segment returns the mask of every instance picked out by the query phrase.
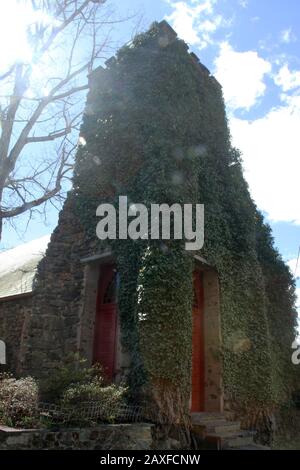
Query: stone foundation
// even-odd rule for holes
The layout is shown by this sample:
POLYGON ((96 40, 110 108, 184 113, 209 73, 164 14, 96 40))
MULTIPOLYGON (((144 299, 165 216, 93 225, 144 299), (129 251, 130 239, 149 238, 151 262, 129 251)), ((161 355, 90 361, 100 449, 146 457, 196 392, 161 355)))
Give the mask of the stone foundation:
POLYGON ((62 429, 58 431, 42 430, 21 430, 0 426, 0 450, 29 450, 31 449, 54 450, 149 450, 152 446, 152 439, 151 424, 140 424, 125 424, 99 425, 93 428, 84 428, 62 429))

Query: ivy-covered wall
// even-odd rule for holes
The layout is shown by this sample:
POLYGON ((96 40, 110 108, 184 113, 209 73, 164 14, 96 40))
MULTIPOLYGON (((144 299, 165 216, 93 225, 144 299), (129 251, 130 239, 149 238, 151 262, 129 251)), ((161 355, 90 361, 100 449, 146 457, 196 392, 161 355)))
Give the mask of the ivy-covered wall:
MULTIPOLYGON (((295 334, 294 283, 293 278, 274 247, 271 232, 252 201, 243 175, 240 154, 231 144, 220 85, 188 50, 187 45, 173 34, 164 21, 136 38, 131 44, 124 47, 107 64, 107 69, 98 69, 94 74, 82 131, 86 144, 80 148, 77 159, 74 196, 78 215, 88 231, 95 231, 95 211, 98 204, 104 202, 118 203, 118 195, 128 195, 129 202, 152 203, 205 203, 205 244, 201 253, 219 272, 221 287, 221 306, 225 394, 232 407, 257 416, 263 409, 266 413, 286 398, 295 376, 291 366, 290 349, 295 334)), ((147 385, 161 412, 175 417, 185 417, 190 390, 191 342, 192 258, 185 255, 181 241, 118 240, 110 243, 118 261, 121 279, 119 303, 123 341, 133 353, 131 380, 133 394, 147 385)))
POLYGON ((100 203, 109 202, 118 206, 118 196, 127 195, 129 203, 142 203, 149 207, 151 203, 201 203, 205 205, 205 244, 200 253, 217 271, 220 279, 224 382, 227 405, 254 420, 265 415, 286 398, 297 378, 291 364, 291 345, 294 338, 295 319, 293 278, 274 247, 271 233, 250 197, 242 172, 242 162, 238 151, 231 146, 221 87, 166 23, 162 22, 136 38, 107 63, 107 67, 97 69, 91 77, 91 85, 81 133, 83 138, 77 155, 73 189, 69 194, 45 257, 39 267, 32 313, 29 322, 23 371, 37 375, 54 368, 64 355, 77 348, 84 292, 85 276, 81 258, 110 248, 116 258, 120 275, 119 309, 122 342, 125 350, 131 352, 129 383, 132 399, 137 400, 146 394, 156 405, 158 420, 188 421, 191 380, 192 330, 192 287, 193 257, 187 253, 181 240, 129 240, 101 241, 96 238, 96 208, 100 203))

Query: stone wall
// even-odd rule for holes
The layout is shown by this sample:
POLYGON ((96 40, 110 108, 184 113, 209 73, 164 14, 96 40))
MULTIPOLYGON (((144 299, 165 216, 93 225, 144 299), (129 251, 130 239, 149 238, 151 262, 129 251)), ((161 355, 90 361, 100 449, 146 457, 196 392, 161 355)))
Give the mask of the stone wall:
POLYGON ((35 293, 32 306, 32 310, 24 340, 25 347, 21 365, 23 373, 29 373, 37 377, 42 376, 55 368, 67 354, 79 351, 79 334, 82 319, 81 315, 84 299, 84 277, 85 267, 81 261, 83 257, 94 253, 93 242, 88 239, 77 218, 73 206, 72 197, 69 196, 60 214, 58 226, 53 233, 45 256, 39 265, 36 280, 35 293))
POLYGON ((23 353, 23 345, 26 326, 31 312, 32 302, 32 296, 27 294, 26 295, 22 295, 9 299, 0 299, 0 339, 4 341, 6 345, 6 359, 7 363, 6 366, 0 366, 2 370, 8 370, 18 374, 20 371, 20 358, 23 353))
POLYGON ((85 428, 63 429, 59 431, 41 430, 19 430, 0 426, 0 450, 27 450, 31 449, 56 450, 125 450, 147 450, 152 448, 152 425, 140 423, 138 424, 129 424, 99 425, 93 428, 85 428))
MULTIPOLYGON (((72 195, 69 195, 60 214, 58 225, 52 235, 45 256, 39 264, 36 277, 32 307, 23 336, 22 356, 20 363, 20 369, 23 375, 29 374, 39 378, 50 373, 69 353, 78 353, 92 365, 93 340, 96 309, 98 281, 101 270, 101 261, 97 258, 101 253, 101 248, 95 234, 91 239, 81 225, 74 206, 72 195), (85 258, 92 259, 95 255, 97 259, 90 262, 84 262, 85 258)), ((122 361, 122 351, 119 355, 119 363, 122 361)), ((118 368, 123 368, 121 363, 118 368)))

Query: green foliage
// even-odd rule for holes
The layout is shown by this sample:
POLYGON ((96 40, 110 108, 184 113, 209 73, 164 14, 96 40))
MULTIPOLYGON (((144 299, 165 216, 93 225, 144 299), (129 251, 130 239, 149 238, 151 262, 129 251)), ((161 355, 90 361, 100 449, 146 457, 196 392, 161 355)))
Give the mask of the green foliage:
MULTIPOLYGON (((295 329, 294 280, 273 246, 271 234, 251 199, 243 174, 240 153, 231 146, 221 89, 217 81, 191 59, 185 43, 179 40, 169 42, 156 24, 148 32, 137 37, 130 46, 123 47, 105 70, 98 72, 97 82, 90 93, 88 107, 81 132, 88 144, 78 151, 74 182, 74 205, 88 235, 95 238, 95 211, 98 204, 105 202, 116 203, 119 195, 127 195, 130 201, 144 203, 147 207, 152 203, 205 203, 205 246, 201 253, 218 271, 220 280, 225 392, 227 398, 240 409, 269 410, 289 393, 292 381, 290 349, 295 329)), ((161 410, 166 409, 173 418, 187 414, 190 386, 192 318, 191 310, 193 260, 184 252, 182 243, 174 239, 167 242, 121 240, 99 244, 103 250, 109 244, 116 256, 120 273, 120 289, 119 304, 123 345, 132 353, 131 374, 129 378, 131 395, 138 395, 140 387, 149 385, 161 410)))
POLYGON ((43 385, 43 390, 52 405, 44 410, 39 407, 39 388, 37 382, 31 377, 17 379, 7 374, 0 375, 0 423, 13 427, 32 428, 49 428, 74 425, 89 426, 98 422, 113 422, 122 415, 122 407, 126 407, 126 398, 127 390, 124 386, 106 385, 105 381, 101 376, 101 371, 99 367, 87 368, 85 361, 71 354, 66 361, 43 385), (93 410, 97 407, 97 414, 90 414, 89 410, 93 410), (80 365, 81 371, 77 370, 80 365))
POLYGON ((70 354, 65 359, 63 363, 59 364, 57 368, 46 378, 40 381, 40 394, 43 400, 53 403, 60 401, 64 394, 69 387, 76 384, 78 385, 87 383, 92 379, 95 374, 95 369, 93 368, 87 367, 87 363, 85 359, 80 358, 77 354, 70 354))
POLYGON ((120 413, 120 409, 125 403, 125 396, 127 391, 125 387, 113 385, 107 385, 102 375, 102 371, 100 366, 87 367, 85 360, 76 355, 69 355, 64 363, 51 375, 47 381, 42 383, 44 396, 51 402, 56 403, 57 407, 55 413, 44 413, 42 417, 43 425, 50 427, 64 424, 64 426, 77 425, 81 426, 90 425, 97 422, 112 422, 117 418, 120 413), (94 404, 97 408, 98 412, 98 416, 90 416, 88 409, 93 409, 94 404))
POLYGON ((86 422, 88 424, 92 419, 86 415, 82 415, 80 408, 81 404, 94 402, 97 406, 101 417, 101 421, 108 422, 114 422, 119 415, 122 405, 125 405, 125 400, 126 388, 120 386, 112 385, 106 386, 101 378, 96 377, 88 383, 84 384, 75 384, 66 389, 62 397, 61 403, 62 409, 73 409, 72 422, 83 424, 86 422))

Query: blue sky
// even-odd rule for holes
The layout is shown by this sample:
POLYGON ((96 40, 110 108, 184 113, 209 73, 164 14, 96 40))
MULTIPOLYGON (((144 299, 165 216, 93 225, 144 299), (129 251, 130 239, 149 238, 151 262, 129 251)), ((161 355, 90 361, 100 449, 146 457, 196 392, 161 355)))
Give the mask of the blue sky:
MULTIPOLYGON (((275 244, 294 271, 300 240, 300 154, 300 56, 299 51, 300 29, 300 2, 296 0, 200 0, 179 1, 172 0, 125 0, 115 3, 116 14, 120 17, 135 15, 131 20, 115 25, 112 34, 115 48, 130 40, 134 32, 147 29, 152 21, 166 19, 222 84, 233 142, 243 153, 245 176, 249 184, 251 195, 273 229, 275 244)), ((57 211, 48 204, 46 223, 37 213, 26 232, 27 216, 19 217, 15 222, 18 228, 18 234, 9 225, 5 226, 1 248, 9 248, 51 232, 57 223, 57 211)), ((296 275, 300 276, 300 263, 296 275)), ((300 295, 300 281, 298 287, 300 295)))

